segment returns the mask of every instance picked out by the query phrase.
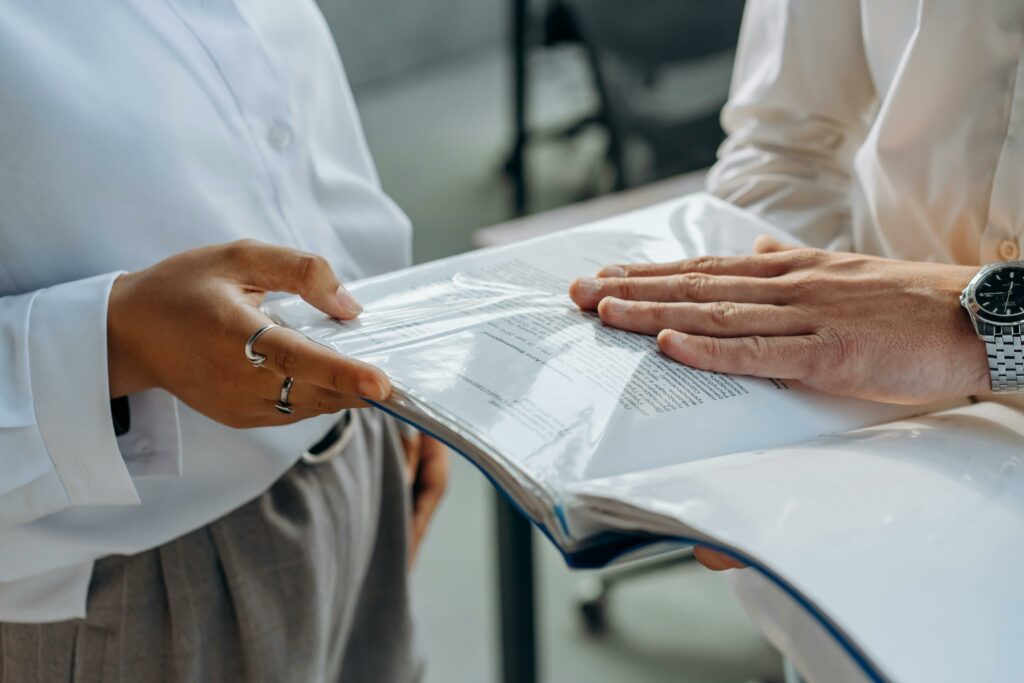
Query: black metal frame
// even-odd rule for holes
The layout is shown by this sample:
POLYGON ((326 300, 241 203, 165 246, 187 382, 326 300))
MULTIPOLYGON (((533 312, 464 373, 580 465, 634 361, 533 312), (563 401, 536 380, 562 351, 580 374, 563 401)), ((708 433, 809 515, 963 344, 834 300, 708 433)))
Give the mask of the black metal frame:
MULTIPOLYGON (((533 535, 531 524, 499 493, 495 491, 499 610, 501 683, 536 683, 539 677, 535 604, 533 535)), ((528 204, 528 191, 525 168, 525 151, 528 140, 527 117, 527 57, 529 34, 529 0, 513 0, 510 4, 511 18, 512 96, 513 142, 505 169, 512 186, 512 200, 515 216, 525 215, 528 204)))

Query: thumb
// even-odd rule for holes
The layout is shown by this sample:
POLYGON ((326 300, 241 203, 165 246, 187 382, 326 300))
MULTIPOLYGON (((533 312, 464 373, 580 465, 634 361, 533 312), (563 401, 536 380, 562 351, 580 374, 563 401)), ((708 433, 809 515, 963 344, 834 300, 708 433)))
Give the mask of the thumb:
POLYGON ((767 235, 760 235, 755 241, 753 250, 755 254, 764 254, 788 251, 799 248, 798 246, 785 244, 767 235))
POLYGON ((234 264, 239 282, 267 291, 281 291, 297 294, 310 304, 328 315, 341 319, 353 319, 364 309, 339 281, 326 259, 317 255, 289 248, 275 246, 252 240, 245 240, 227 245, 227 259, 234 264))

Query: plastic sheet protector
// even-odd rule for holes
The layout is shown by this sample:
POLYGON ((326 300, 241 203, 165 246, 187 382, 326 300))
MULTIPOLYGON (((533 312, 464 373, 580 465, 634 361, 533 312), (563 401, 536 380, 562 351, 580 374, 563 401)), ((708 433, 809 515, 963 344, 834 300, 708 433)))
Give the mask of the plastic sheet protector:
POLYGON ((1024 487, 1017 472, 1024 452, 1024 418, 1012 407, 983 404, 916 418, 934 408, 896 406, 825 396, 794 383, 697 371, 661 356, 653 338, 604 327, 595 315, 579 311, 566 295, 570 281, 612 263, 668 261, 704 254, 747 254, 760 233, 793 241, 741 210, 705 195, 695 196, 506 247, 477 251, 364 281, 350 287, 366 309, 357 321, 334 321, 295 297, 277 300, 265 306, 272 318, 339 352, 375 364, 388 374, 396 391, 382 408, 440 438, 478 466, 560 549, 571 566, 601 566, 654 541, 702 542, 747 561, 766 589, 743 600, 757 623, 808 672, 827 672, 825 680, 925 681, 998 679, 1020 660, 1007 638, 1024 632, 1024 590, 1009 580, 1024 532, 1024 487), (819 647, 808 653, 788 641, 773 599, 774 590, 833 648, 819 647))

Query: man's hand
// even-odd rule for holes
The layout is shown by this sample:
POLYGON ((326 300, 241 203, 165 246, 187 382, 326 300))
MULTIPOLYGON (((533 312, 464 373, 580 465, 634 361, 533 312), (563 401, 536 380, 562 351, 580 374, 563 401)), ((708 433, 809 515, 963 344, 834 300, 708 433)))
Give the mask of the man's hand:
POLYGON ((412 492, 412 516, 410 532, 410 542, 409 563, 411 567, 415 561, 429 524, 441 501, 447 485, 449 468, 449 455, 447 447, 442 443, 431 437, 416 432, 410 435, 403 434, 402 441, 406 456, 406 477, 412 492))
POLYGON ((254 351, 267 357, 264 367, 255 369, 243 354, 247 339, 270 320, 257 309, 268 291, 295 292, 321 311, 340 319, 355 318, 362 308, 340 284, 326 261, 318 256, 248 240, 184 252, 141 271, 119 277, 111 290, 108 312, 108 361, 111 398, 119 397, 150 388, 162 387, 196 410, 223 424, 238 428, 285 424, 318 415, 366 405, 361 396, 382 402, 390 393, 390 382, 380 370, 327 349, 291 330, 275 327, 259 339, 254 351), (295 378, 289 400, 295 413, 286 416, 273 408, 287 376, 295 378))
POLYGON ((986 352, 959 303, 958 295, 978 269, 970 267, 912 262, 786 246, 762 236, 755 247, 755 255, 743 257, 709 257, 666 264, 608 266, 595 278, 575 280, 569 294, 582 309, 596 309, 605 325, 657 336, 659 348, 669 357, 696 368, 727 373, 794 380, 829 393, 897 403, 919 403, 991 392, 986 352))

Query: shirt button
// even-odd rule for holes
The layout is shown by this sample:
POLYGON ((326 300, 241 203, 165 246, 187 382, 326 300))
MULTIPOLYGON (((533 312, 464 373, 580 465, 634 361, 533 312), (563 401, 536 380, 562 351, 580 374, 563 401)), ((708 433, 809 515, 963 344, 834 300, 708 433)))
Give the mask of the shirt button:
POLYGON ((291 127, 282 122, 277 121, 269 128, 267 136, 268 142, 272 148, 279 152, 283 152, 290 146, 293 136, 291 127))
POLYGON ((1000 258, 1007 261, 1019 259, 1020 254, 1020 248, 1018 242, 1011 240, 1001 240, 998 246, 998 253, 1000 258))

